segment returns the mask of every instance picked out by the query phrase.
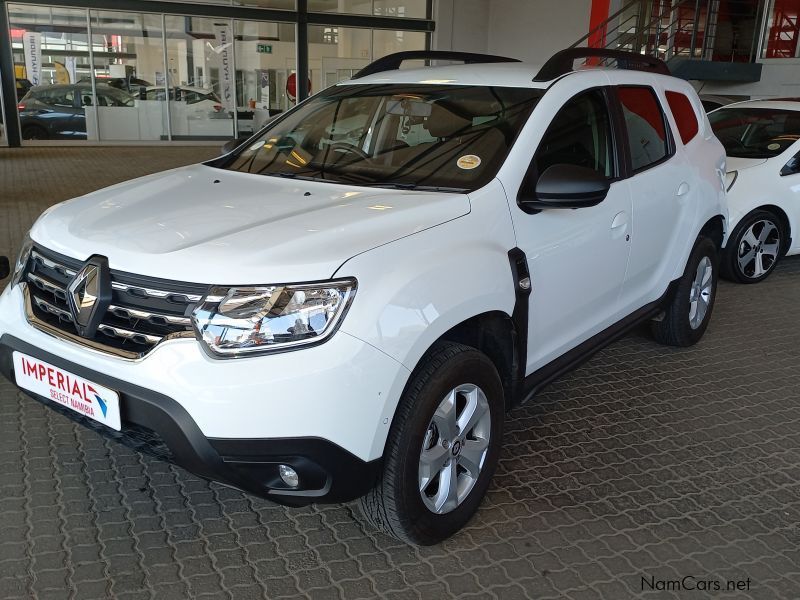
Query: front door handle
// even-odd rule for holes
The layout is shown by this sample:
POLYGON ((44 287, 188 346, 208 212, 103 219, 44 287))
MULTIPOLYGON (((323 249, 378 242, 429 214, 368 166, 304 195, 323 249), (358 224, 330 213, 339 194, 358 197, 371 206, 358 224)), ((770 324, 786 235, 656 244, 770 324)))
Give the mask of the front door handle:
POLYGON ((627 212, 623 211, 616 214, 611 225, 612 237, 616 239, 622 237, 627 233, 629 222, 629 216, 627 212))

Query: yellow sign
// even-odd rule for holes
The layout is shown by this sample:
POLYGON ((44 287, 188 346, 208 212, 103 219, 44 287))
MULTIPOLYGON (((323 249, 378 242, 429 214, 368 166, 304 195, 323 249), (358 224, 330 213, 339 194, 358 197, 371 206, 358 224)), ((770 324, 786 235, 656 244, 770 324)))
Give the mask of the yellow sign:
POLYGON ((57 84, 67 84, 71 83, 69 73, 64 64, 60 62, 54 62, 55 68, 55 78, 57 84))

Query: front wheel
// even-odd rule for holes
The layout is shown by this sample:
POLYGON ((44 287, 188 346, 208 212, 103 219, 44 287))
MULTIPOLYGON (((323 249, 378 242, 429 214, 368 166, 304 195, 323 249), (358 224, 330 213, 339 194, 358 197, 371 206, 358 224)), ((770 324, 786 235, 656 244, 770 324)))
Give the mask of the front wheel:
POLYGON ((22 139, 27 140, 45 140, 50 139, 47 130, 42 127, 35 125, 31 125, 23 128, 22 133, 22 139))
POLYGON ((674 346, 691 346, 701 339, 709 323, 715 301, 718 278, 718 253, 715 243, 708 238, 702 237, 696 242, 688 261, 685 271, 678 283, 676 290, 660 321, 654 321, 652 325, 653 335, 658 342, 674 346))
POLYGON ((482 353, 471 347, 449 342, 436 345, 414 371, 396 412, 385 450, 383 473, 376 486, 361 501, 362 513, 369 523, 388 534, 414 544, 431 545, 450 537, 464 526, 476 511, 489 485, 499 457, 505 408, 502 384, 493 363, 482 353))
POLYGON ((766 210, 756 210, 743 218, 734 231, 727 246, 723 261, 723 275, 728 279, 741 283, 749 284, 761 282, 768 277, 774 269, 781 255, 785 236, 782 221, 771 212, 766 210))

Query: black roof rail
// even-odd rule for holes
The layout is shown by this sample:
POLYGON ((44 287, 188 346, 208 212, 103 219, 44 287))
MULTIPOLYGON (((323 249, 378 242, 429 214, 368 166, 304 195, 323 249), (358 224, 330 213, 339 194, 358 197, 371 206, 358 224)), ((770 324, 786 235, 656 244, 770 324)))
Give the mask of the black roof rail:
POLYGON ((485 54, 450 51, 421 50, 417 51, 406 51, 391 54, 374 61, 355 74, 351 79, 356 79, 377 73, 399 69, 402 63, 409 60, 440 60, 461 61, 467 64, 521 62, 517 59, 485 54))
POLYGON ((644 71, 667 75, 671 74, 665 62, 658 58, 637 53, 610 49, 577 47, 563 50, 556 53, 547 61, 534 78, 536 82, 549 81, 574 70, 573 64, 576 59, 596 57, 616 60, 619 69, 644 71))

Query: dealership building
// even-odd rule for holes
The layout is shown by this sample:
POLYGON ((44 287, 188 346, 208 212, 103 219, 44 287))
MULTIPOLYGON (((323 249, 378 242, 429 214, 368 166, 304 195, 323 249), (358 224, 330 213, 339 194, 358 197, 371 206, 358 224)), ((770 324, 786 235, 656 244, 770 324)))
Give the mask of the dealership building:
POLYGON ((455 600, 799 599, 800 589, 800 0, 0 0, 0 599, 455 600))
POLYGON ((140 0, 113 2, 74 0, 48 4, 40 2, 2 2, 0 18, 0 70, 3 86, 4 145, 18 146, 21 142, 153 143, 220 140, 252 133, 266 118, 293 106, 297 99, 347 79, 371 61, 394 52, 427 49, 451 49, 513 56, 535 63, 563 46, 588 44, 631 49, 668 59, 675 74, 694 81, 707 94, 722 94, 739 98, 792 95, 798 64, 796 5, 790 0, 703 2, 636 2, 579 0, 563 3, 474 0, 294 0, 171 2, 140 0), (25 113, 22 99, 31 85, 73 84, 48 100, 56 109, 58 125, 45 124, 25 113), (109 84, 123 93, 105 93, 109 84), (298 81, 297 71, 308 73, 298 81))

